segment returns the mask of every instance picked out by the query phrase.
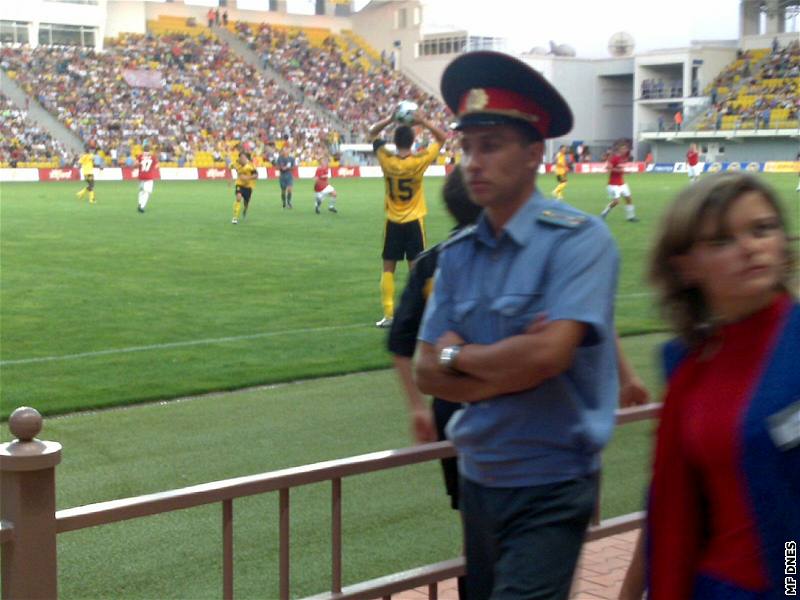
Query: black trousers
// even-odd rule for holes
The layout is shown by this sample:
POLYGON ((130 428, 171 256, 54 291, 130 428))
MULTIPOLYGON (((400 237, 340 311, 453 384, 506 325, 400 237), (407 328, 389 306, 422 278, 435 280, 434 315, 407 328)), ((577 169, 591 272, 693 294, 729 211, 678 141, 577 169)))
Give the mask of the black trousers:
POLYGON ((564 600, 568 598, 573 575, 597 494, 597 475, 592 475, 578 479, 538 486, 515 488, 490 488, 461 478, 461 506, 465 524, 466 584, 468 600, 506 600, 513 599, 542 600, 564 600))

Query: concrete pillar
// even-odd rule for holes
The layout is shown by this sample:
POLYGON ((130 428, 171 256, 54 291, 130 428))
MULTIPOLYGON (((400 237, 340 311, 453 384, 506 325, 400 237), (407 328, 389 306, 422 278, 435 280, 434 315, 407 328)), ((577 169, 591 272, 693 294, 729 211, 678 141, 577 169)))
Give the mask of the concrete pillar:
POLYGON ((766 34, 772 35, 782 33, 785 27, 785 11, 781 6, 779 0, 767 0, 766 5, 766 34))
POLYGON ((31 24, 29 30, 29 44, 33 49, 39 45, 39 20, 34 20, 31 24))
POLYGON ((759 6, 760 2, 756 0, 740 0, 740 37, 750 35, 759 35, 760 18, 759 17, 760 13, 759 6))
POLYGON ((0 518, 13 526, 13 539, 2 544, 2 600, 19 599, 52 599, 58 597, 55 504, 55 468, 61 460, 61 445, 53 442, 44 442, 34 438, 42 429, 42 417, 34 408, 22 407, 14 411, 9 420, 10 432, 17 438, 13 442, 0 445, 0 518))

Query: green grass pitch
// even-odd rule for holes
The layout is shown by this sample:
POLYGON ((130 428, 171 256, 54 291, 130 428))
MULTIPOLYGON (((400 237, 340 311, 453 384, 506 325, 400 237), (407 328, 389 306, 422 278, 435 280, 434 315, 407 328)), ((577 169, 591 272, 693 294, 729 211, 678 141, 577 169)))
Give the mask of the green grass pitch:
MULTIPOLYGON (((73 198, 79 184, 4 184, 1 190, 0 359, 3 416, 23 403, 52 414, 314 377, 301 383, 204 396, 184 402, 150 403, 130 410, 75 414, 47 420, 43 438, 60 441, 66 451, 56 479, 59 509, 409 444, 401 393, 389 366, 382 332, 372 326, 380 316, 378 285, 383 214, 381 180, 333 180, 340 193, 339 214, 314 215, 311 182, 297 181, 294 211, 282 211, 275 182, 259 182, 247 222, 231 226, 232 189, 221 182, 158 182, 147 214, 136 214, 136 183, 98 183, 95 207, 73 198), (368 371, 335 378, 320 378, 328 374, 368 371)), ((221 590, 220 508, 212 506, 59 535, 60 595, 64 598, 216 598, 221 590)), ((436 463, 344 480, 345 584, 456 556, 460 547, 457 516, 446 505, 436 463)), ((618 209, 608 222, 620 246, 623 262, 617 310, 619 330, 628 334, 661 329, 642 279, 642 265, 657 216, 686 179, 675 174, 628 177, 642 222, 628 225, 618 209)), ((274 494, 235 502, 236 597, 269 598, 277 596, 277 498, 274 494)), ((323 591, 329 580, 329 487, 318 485, 292 492, 292 590, 295 597, 323 591)), ((603 517, 639 510, 646 479, 651 422, 619 428, 604 458, 603 517)), ((625 337, 624 349, 655 394, 660 380, 651 356, 663 334, 625 337)), ((566 200, 595 214, 605 205, 603 176, 572 176, 566 200)), ((431 214, 427 220, 430 241, 444 238, 450 225, 439 202, 440 178, 426 181, 431 214)), ((798 214, 794 176, 770 176, 784 199, 796 234, 798 214)), ((555 182, 545 176, 540 185, 547 194, 555 182)), ((406 274, 401 266, 397 294, 406 274)))
MULTIPOLYGON (((28 404, 50 414, 385 367, 389 364, 382 332, 371 325, 381 316, 378 288, 383 216, 381 179, 337 179, 340 214, 314 214, 312 181, 297 181, 293 211, 282 210, 275 181, 259 182, 246 223, 231 226, 232 188, 221 182, 158 182, 146 214, 136 213, 136 182, 97 182, 97 205, 75 199, 79 183, 3 184, 0 211, 2 227, 2 291, 0 297, 0 367, 2 371, 2 417, 17 405, 28 404)), ((682 175, 646 175, 628 177, 642 223, 628 224, 619 208, 608 219, 621 251, 622 267, 617 303, 617 324, 622 335, 654 331, 661 327, 641 273, 654 225, 665 204, 686 181, 682 175)), ((606 203, 604 176, 571 176, 566 199, 587 212, 598 213, 606 203)), ((425 181, 430 212, 426 222, 429 241, 443 240, 451 224, 439 201, 442 178, 425 181)), ((775 175, 770 178, 783 195, 796 224, 795 177, 775 175)), ((401 264, 397 284, 399 298, 407 269, 401 264)), ((545 176, 540 183, 546 194, 553 186, 553 177, 545 176)))

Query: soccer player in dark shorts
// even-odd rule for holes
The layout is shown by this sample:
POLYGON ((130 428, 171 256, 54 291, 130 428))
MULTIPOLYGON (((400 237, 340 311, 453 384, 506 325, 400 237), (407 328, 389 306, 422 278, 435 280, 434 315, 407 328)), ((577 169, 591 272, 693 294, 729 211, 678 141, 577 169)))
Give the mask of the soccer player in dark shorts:
POLYGON ((94 162, 95 156, 88 144, 85 147, 85 153, 79 157, 79 162, 85 182, 85 187, 76 193, 76 197, 81 198, 87 193, 91 204, 95 203, 94 180, 94 162))
POLYGON ((406 259, 413 262, 424 249, 425 245, 425 235, 423 229, 422 221, 418 219, 407 223, 398 223, 387 220, 385 225, 384 240, 384 246, 382 254, 382 259, 396 262, 406 259))
MULTIPOLYGON (((462 407, 458 404, 434 398, 431 411, 413 380, 411 370, 411 359, 415 350, 417 334, 436 269, 439 251, 444 242, 434 246, 418 256, 411 271, 407 285, 401 297, 388 337, 388 348, 394 356, 394 363, 407 398, 413 437, 418 444, 446 440, 445 428, 451 417, 462 407)), ((475 222, 481 211, 480 207, 471 202, 463 182, 459 166, 447 178, 443 191, 443 195, 446 207, 457 223, 451 235, 475 222)), ((446 491, 450 497, 452 509, 458 510, 459 505, 457 460, 453 457, 441 460, 446 491)), ((464 599, 463 578, 459 578, 459 597, 464 599)))
POLYGON ((243 220, 246 217, 252 193, 257 177, 257 170, 250 160, 249 154, 241 152, 238 159, 237 174, 233 212, 232 224, 239 224, 240 213, 243 220), (244 208, 242 213, 242 204, 244 208))
POLYGON ((412 127, 403 125, 397 126, 394 133, 396 153, 389 152, 385 147, 386 143, 380 136, 381 131, 394 122, 394 111, 388 116, 371 126, 368 134, 385 179, 384 205, 386 213, 386 222, 384 235, 383 264, 380 287, 383 318, 376 323, 376 327, 387 328, 391 326, 394 313, 394 274, 397 262, 405 258, 411 264, 424 247, 424 218, 427 212, 422 182, 426 170, 438 157, 446 136, 445 132, 417 114, 413 123, 427 129, 436 140, 424 150, 416 153, 412 152, 414 140, 414 131, 412 127))

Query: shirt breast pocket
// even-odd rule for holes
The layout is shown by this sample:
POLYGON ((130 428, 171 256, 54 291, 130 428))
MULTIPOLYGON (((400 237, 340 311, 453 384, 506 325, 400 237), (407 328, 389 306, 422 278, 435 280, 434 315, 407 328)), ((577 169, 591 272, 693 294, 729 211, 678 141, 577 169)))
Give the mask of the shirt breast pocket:
POLYGON ((539 293, 522 293, 518 294, 504 294, 494 299, 490 307, 493 318, 502 337, 506 337, 523 333, 526 328, 533 322, 537 314, 543 312, 543 295, 539 293))
POLYGON ((452 315, 452 330, 459 334, 467 341, 476 341, 475 320, 476 309, 478 305, 478 300, 474 299, 470 300, 456 301, 453 306, 452 315))

